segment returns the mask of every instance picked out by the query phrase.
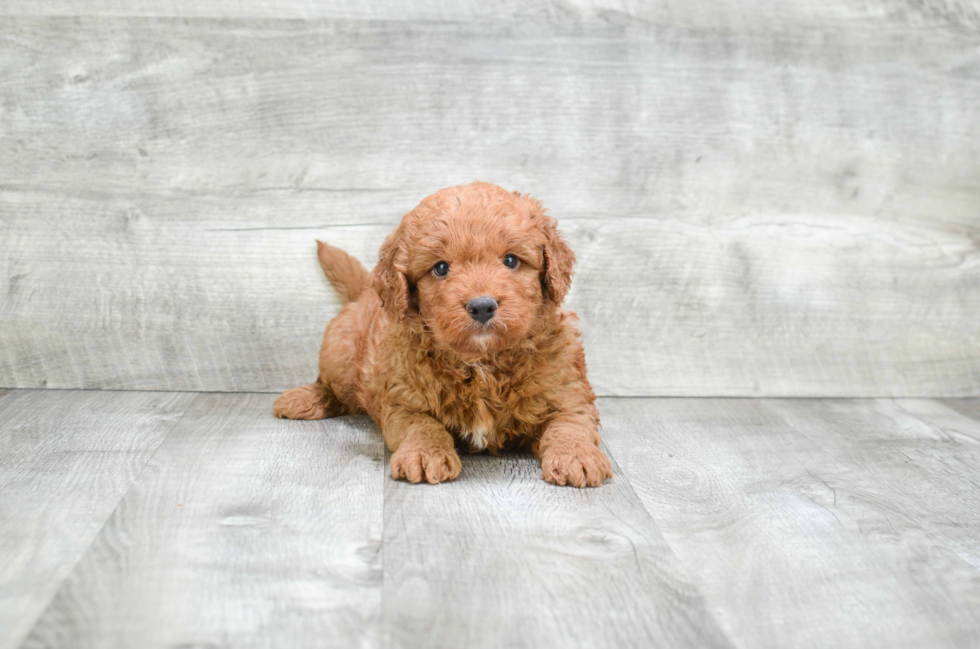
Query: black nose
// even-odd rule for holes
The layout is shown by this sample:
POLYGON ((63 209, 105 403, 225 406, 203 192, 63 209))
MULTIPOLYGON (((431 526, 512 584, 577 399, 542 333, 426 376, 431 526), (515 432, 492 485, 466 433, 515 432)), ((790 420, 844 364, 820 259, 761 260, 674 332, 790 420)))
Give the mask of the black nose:
POLYGON ((488 296, 482 296, 471 299, 466 305, 466 309, 473 319, 483 324, 487 323, 494 315, 498 305, 496 300, 492 297, 488 296))

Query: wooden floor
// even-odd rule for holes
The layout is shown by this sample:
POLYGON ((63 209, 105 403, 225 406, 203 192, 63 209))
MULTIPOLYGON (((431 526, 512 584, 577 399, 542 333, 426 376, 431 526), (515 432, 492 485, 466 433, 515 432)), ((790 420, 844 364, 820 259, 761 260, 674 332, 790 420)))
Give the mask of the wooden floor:
POLYGON ((9 390, 0 398, 0 649, 19 647, 780 647, 975 647, 980 645, 980 400, 601 399, 605 448, 614 460, 615 478, 601 489, 585 491, 549 486, 530 457, 464 456, 463 475, 451 485, 415 486, 389 480, 381 437, 363 416, 310 423, 272 419, 273 395, 9 390))

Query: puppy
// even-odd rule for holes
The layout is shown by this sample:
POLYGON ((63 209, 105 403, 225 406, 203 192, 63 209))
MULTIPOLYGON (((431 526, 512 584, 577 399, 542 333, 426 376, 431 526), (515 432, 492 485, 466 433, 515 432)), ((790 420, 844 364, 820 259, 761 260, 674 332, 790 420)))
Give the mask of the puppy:
POLYGON ((462 469, 455 442, 475 453, 528 448, 541 462, 543 480, 559 485, 598 487, 612 475, 610 463, 599 447, 599 420, 574 314, 560 308, 570 285, 575 257, 538 201, 483 182, 443 189, 422 201, 384 242, 372 277, 359 262, 341 250, 318 241, 320 267, 346 303, 326 328, 319 359, 319 377, 315 383, 285 391, 273 405, 277 418, 318 419, 349 413, 367 413, 379 427, 392 454, 390 465, 393 478, 433 484, 455 479, 462 469))

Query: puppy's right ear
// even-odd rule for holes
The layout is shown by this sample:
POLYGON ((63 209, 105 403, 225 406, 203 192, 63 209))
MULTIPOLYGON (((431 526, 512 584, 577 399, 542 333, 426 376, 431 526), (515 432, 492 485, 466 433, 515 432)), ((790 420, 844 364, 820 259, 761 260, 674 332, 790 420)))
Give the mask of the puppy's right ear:
POLYGON ((387 237, 379 252, 379 260, 373 271, 372 284, 381 299, 382 305, 389 317, 397 321, 405 317, 408 311, 409 301, 409 288, 405 268, 400 266, 403 257, 402 242, 404 230, 402 224, 387 237))

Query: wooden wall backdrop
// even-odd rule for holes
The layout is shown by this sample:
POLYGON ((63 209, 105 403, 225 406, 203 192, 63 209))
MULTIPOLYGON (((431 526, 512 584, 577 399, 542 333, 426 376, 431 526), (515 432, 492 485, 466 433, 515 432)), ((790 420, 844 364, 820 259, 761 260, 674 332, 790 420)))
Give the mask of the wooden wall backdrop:
POLYGON ((313 379, 322 327, 340 306, 315 264, 314 238, 324 238, 372 264, 382 238, 422 197, 438 188, 479 178, 538 195, 558 218, 581 259, 569 304, 582 315, 592 380, 602 395, 962 396, 980 394, 980 2, 963 0, 752 0, 633 2, 433 0, 364 2, 185 0, 126 2, 119 0, 0 0, 0 282, 0 387, 275 391, 313 379))

